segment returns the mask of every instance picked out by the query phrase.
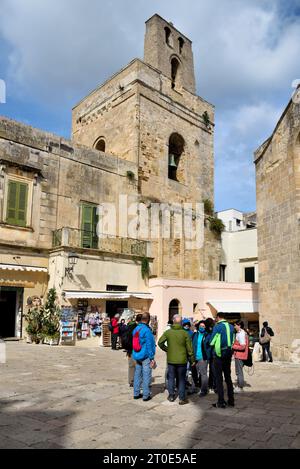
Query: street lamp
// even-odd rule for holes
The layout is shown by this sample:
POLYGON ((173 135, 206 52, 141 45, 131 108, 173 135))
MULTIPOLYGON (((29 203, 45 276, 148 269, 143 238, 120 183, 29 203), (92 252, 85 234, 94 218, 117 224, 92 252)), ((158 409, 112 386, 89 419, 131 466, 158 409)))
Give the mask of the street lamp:
POLYGON ((70 273, 74 271, 74 265, 76 265, 78 261, 79 257, 79 255, 74 252, 70 252, 69 254, 68 252, 68 267, 65 268, 65 276, 70 274, 70 273))

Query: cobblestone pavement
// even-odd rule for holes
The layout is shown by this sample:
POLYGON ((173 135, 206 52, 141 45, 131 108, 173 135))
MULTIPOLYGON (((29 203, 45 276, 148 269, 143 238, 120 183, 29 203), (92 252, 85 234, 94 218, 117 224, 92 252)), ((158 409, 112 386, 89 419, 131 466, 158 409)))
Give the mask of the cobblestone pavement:
POLYGON ((185 448, 300 448, 300 365, 281 363, 255 363, 254 376, 245 375, 248 385, 245 392, 236 396, 236 407, 232 409, 214 409, 210 406, 215 400, 215 394, 200 399, 197 395, 190 396, 190 404, 183 406, 168 402, 163 387, 165 363, 165 355, 158 351, 158 367, 154 372, 153 399, 146 403, 132 400, 132 392, 127 383, 127 360, 124 352, 101 348, 55 347, 20 343, 7 343, 7 364, 0 364, 0 448, 9 448, 185 448))

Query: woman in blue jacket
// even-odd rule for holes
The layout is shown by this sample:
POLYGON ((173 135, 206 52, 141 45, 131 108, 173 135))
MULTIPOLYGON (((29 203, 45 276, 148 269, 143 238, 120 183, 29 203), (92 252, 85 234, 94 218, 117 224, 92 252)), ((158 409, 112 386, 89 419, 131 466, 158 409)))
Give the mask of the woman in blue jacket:
POLYGON ((192 340, 195 358, 196 360, 196 367, 198 375, 200 375, 201 379, 201 389, 199 393, 199 397, 205 397, 208 393, 208 374, 207 374, 209 355, 210 351, 209 351, 207 335, 205 321, 200 321, 196 326, 196 331, 193 335, 192 340))

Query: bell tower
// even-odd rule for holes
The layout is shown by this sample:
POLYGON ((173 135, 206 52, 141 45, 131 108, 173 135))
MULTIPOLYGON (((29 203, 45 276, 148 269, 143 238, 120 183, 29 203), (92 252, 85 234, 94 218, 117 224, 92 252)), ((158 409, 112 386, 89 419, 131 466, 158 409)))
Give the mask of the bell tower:
POLYGON ((172 23, 168 22, 156 14, 146 21, 146 29, 144 45, 144 61, 161 72, 170 79, 172 89, 177 89, 184 88, 191 93, 195 94, 195 81, 193 57, 192 46, 192 42, 175 28, 172 23))

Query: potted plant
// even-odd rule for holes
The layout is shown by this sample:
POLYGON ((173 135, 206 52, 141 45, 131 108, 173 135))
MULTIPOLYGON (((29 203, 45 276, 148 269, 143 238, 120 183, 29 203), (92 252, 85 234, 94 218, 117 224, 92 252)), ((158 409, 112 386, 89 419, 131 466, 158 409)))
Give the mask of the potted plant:
POLYGON ((42 342, 52 345, 58 345, 60 336, 60 317, 61 315, 59 306, 56 303, 56 291, 54 287, 48 291, 46 302, 43 306, 40 302, 38 306, 37 304, 30 308, 25 316, 27 322, 26 331, 28 334, 29 342, 38 344, 42 342))
POLYGON ((34 343, 39 344, 43 339, 43 314, 40 307, 38 306, 34 306, 34 307, 29 309, 27 314, 25 316, 27 323, 26 331, 28 335, 29 343, 34 343))
POLYGON ((44 339, 44 343, 52 345, 58 345, 60 336, 60 324, 61 312, 59 307, 56 303, 56 292, 55 288, 51 288, 48 292, 46 301, 44 306, 42 307, 43 311, 43 327, 42 334, 44 339))

